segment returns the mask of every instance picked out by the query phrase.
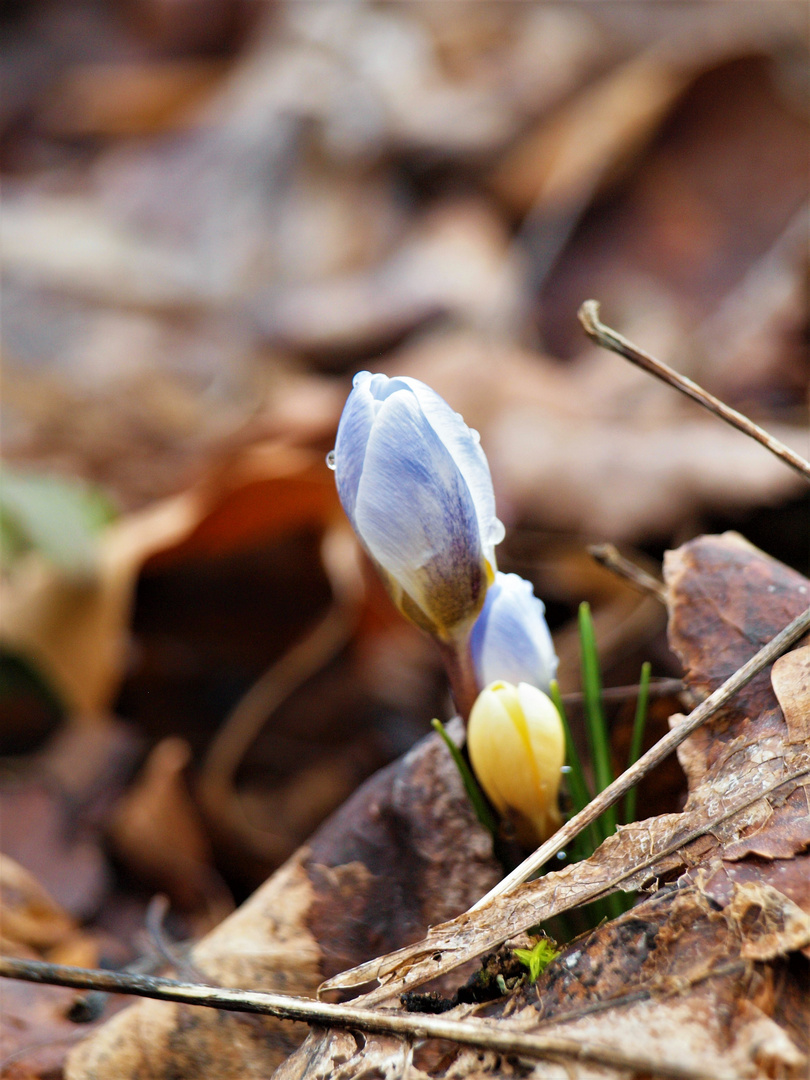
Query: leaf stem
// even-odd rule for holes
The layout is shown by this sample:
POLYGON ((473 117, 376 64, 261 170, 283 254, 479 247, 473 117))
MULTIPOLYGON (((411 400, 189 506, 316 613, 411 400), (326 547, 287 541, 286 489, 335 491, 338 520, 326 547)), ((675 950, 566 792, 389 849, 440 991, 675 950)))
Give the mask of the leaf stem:
POLYGON ((478 684, 471 652, 469 632, 461 638, 448 641, 436 640, 447 674, 454 702, 465 725, 480 690, 478 684))
POLYGON ((488 804, 472 771, 461 752, 449 735, 440 720, 434 718, 431 725, 444 741, 451 755, 460 775, 466 792, 474 809, 479 822, 497 839, 499 833, 499 825, 488 804))

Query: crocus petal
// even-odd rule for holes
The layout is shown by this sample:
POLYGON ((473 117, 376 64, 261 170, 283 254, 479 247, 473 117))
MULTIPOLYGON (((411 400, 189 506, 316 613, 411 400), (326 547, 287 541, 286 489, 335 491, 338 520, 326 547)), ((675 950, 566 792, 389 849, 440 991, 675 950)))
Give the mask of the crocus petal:
POLYGON ((535 686, 547 693, 556 674, 558 660, 544 615, 544 604, 534 595, 531 583, 515 574, 505 574, 498 572, 494 583, 488 591, 483 609, 472 630, 470 641, 478 684, 482 687, 496 680, 503 680, 515 684, 525 682, 535 686))
POLYGON ((381 572, 389 591, 402 612, 423 628, 445 640, 464 635, 479 612, 486 589, 495 574, 494 544, 502 538, 503 529, 496 517, 489 469, 477 437, 437 394, 418 380, 360 372, 356 376, 338 428, 334 459, 338 494, 356 532, 381 572))
POLYGON ((339 423, 334 453, 336 465, 336 484, 340 500, 352 525, 356 530, 355 507, 357 492, 364 464, 366 449, 376 411, 370 385, 373 375, 365 371, 357 374, 353 380, 353 390, 347 400, 339 423))
MULTIPOLYGON (((477 612, 479 595, 483 596, 485 568, 475 507, 468 489, 450 453, 426 419, 414 394, 407 388, 393 389, 379 405, 368 439, 354 506, 354 527, 373 558, 428 617, 435 632, 443 635, 466 613, 477 612)), ((338 469, 341 460, 338 448, 338 469)))
POLYGON ((480 445, 478 433, 468 427, 461 416, 452 409, 442 397, 421 381, 408 377, 400 377, 397 381, 406 384, 415 395, 426 418, 451 454, 468 487, 475 506, 484 553, 494 574, 496 567, 494 548, 504 538, 504 527, 497 517, 491 475, 486 457, 480 445))
POLYGON ((471 710, 468 726, 467 741, 471 764, 482 787, 492 803, 502 816, 512 817, 522 842, 533 845, 548 836, 559 824, 558 793, 564 756, 564 736, 560 717, 550 699, 535 687, 525 683, 515 685, 497 680, 482 691, 471 710))
POLYGON ((514 777, 511 759, 513 755, 516 736, 513 723, 502 699, 502 694, 493 693, 490 686, 480 694, 470 714, 467 731, 467 748, 476 777, 496 810, 503 816, 508 810, 514 777), (504 760, 510 758, 510 767, 504 768, 504 760))

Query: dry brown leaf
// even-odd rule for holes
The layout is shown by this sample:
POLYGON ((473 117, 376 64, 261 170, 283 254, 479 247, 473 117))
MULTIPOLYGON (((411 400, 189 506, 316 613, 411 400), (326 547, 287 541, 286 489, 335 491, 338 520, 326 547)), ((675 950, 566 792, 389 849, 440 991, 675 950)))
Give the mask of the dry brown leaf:
POLYGON ((79 585, 35 553, 20 563, 13 578, 4 586, 4 619, 0 639, 4 646, 34 660, 77 714, 90 719, 111 702, 122 676, 135 583, 143 564, 164 565, 174 560, 234 550, 284 532, 327 523, 338 506, 334 486, 321 456, 274 445, 259 445, 212 469, 204 480, 188 491, 113 522, 100 538, 96 580, 79 585))
POLYGON ((793 743, 806 743, 810 738, 810 645, 793 650, 777 660, 773 666, 771 678, 774 691, 784 714, 788 730, 788 742, 793 743))
POLYGON ((109 829, 114 850, 130 872, 153 887, 167 894, 172 903, 182 910, 204 915, 206 926, 216 925, 233 908, 226 888, 214 868, 212 851, 199 813, 189 792, 185 773, 191 759, 191 749, 185 740, 175 737, 166 737, 153 748, 141 772, 115 809, 109 829))
POLYGON ((191 529, 198 515, 195 498, 187 494, 157 505, 111 525, 99 542, 99 560, 95 581, 78 584, 35 552, 21 561, 5 591, 2 645, 31 659, 43 672, 72 710, 86 718, 92 718, 108 705, 121 677, 125 654, 129 616, 136 576, 143 561, 156 550, 176 542, 191 529))
POLYGON ((188 114, 214 86, 223 73, 223 66, 213 61, 197 59, 120 63, 86 63, 73 66, 60 81, 40 118, 46 129, 61 137, 94 136, 109 137, 139 135, 185 127, 188 122, 188 114))
MULTIPOLYGON (((191 950, 190 961, 210 981, 229 986, 262 988, 313 996, 320 981, 349 965, 424 934, 428 925, 466 908, 499 878, 499 870, 491 855, 491 839, 476 821, 450 756, 438 736, 430 736, 397 762, 375 775, 247 902, 191 950)), ((152 1078, 199 1075, 215 1060, 217 1077, 267 1077, 305 1035, 304 1028, 264 1018, 230 1015, 156 1002, 143 1002, 121 1013, 73 1053, 66 1072, 70 1080, 148 1076, 152 1078)))
MULTIPOLYGON (((101 943, 98 936, 82 931, 75 920, 54 900, 36 878, 7 855, 0 854, 0 947, 4 954, 24 958, 97 967, 101 954, 101 943)), ((4 980, 0 992, 0 1073, 9 1080, 31 1080, 59 1075, 67 1045, 78 1037, 80 1030, 67 1019, 67 1012, 76 993, 50 986, 35 986, 4 980)))
POLYGON ((737 887, 731 902, 725 910, 727 918, 738 925, 743 941, 740 955, 747 959, 763 961, 773 959, 810 946, 810 915, 776 889, 766 884, 747 883, 737 887))
MULTIPOLYGON (((567 947, 533 988, 509 995, 487 1012, 521 1031, 561 1032, 609 1048, 633 1046, 649 1060, 680 1061, 700 1075, 769 1077, 774 1069, 792 1077, 806 1066, 808 1052, 806 999, 801 977, 778 965, 786 954, 806 949, 810 903, 806 825, 810 778, 810 746, 788 744, 786 726, 765 671, 680 748, 691 790, 684 812, 624 826, 587 861, 550 874, 442 927, 434 927, 423 941, 328 980, 326 988, 360 986, 376 978, 382 985, 362 998, 364 1004, 386 1001, 452 969, 552 915, 621 887, 658 889, 629 912, 567 947), (772 965, 758 970, 754 999, 759 1013, 746 1012, 752 990, 746 962, 755 957, 772 965)), ((689 687, 704 694, 713 690, 805 607, 810 582, 731 534, 702 537, 669 554, 665 565, 670 594, 670 641, 685 665, 689 687)), ((325 1061, 340 1037, 316 1036, 278 1074, 286 1080, 300 1075, 312 1054, 325 1061)), ((391 1043, 359 1051, 344 1075, 360 1076, 366 1068, 392 1069, 396 1051, 391 1043)), ((457 1075, 510 1075, 496 1060, 474 1067, 469 1051, 451 1051, 441 1067, 452 1061, 457 1075)), ((569 1076, 591 1076, 590 1066, 569 1065, 569 1076)), ((527 1076, 551 1076, 550 1066, 538 1064, 527 1076)))
POLYGON ((0 933, 8 940, 40 950, 53 948, 76 931, 76 923, 51 897, 30 873, 8 856, 0 854, 0 933))
POLYGON ((578 213, 608 179, 612 180, 638 154, 672 108, 675 101, 697 75, 728 58, 762 45, 767 38, 778 41, 796 31, 792 13, 785 10, 784 17, 765 22, 757 12, 749 19, 717 8, 701 11, 689 29, 664 36, 592 82, 583 85, 550 116, 545 116, 498 165, 489 179, 494 190, 513 210, 578 213))
POLYGON ((508 228, 495 208, 480 199, 446 199, 415 220, 392 255, 375 266, 355 273, 330 276, 300 285, 293 285, 257 299, 256 317, 272 341, 322 360, 356 351, 372 356, 387 351, 410 333, 441 316, 481 327, 513 325, 520 270, 509 245, 508 228))
POLYGON ((544 118, 537 130, 528 136, 498 167, 491 180, 494 191, 513 209, 548 208, 558 211, 565 207, 578 207, 591 198, 608 171, 614 172, 619 163, 631 157, 652 134, 675 99, 688 83, 692 73, 681 65, 676 65, 656 50, 635 57, 594 84, 586 87, 550 119, 544 118))

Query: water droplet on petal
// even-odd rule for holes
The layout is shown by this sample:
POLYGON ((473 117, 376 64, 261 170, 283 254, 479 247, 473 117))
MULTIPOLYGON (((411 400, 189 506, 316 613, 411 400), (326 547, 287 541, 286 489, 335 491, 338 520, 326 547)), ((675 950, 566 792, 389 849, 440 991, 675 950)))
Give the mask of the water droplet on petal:
POLYGON ((491 542, 496 545, 504 539, 505 535, 505 527, 499 519, 494 519, 493 525, 491 531, 491 542))
POLYGON ((561 772, 564 774, 569 774, 571 771, 571 766, 569 765, 563 765, 561 768, 561 772))
POLYGON ((334 448, 326 456, 326 464, 329 469, 333 471, 336 469, 336 458, 334 448))
POLYGON ((470 428, 469 431, 472 438, 475 443, 478 444, 480 443, 480 433, 475 429, 470 428))
POLYGON ((556 856, 558 860, 563 860, 567 857, 567 853, 563 850, 558 852, 556 856))

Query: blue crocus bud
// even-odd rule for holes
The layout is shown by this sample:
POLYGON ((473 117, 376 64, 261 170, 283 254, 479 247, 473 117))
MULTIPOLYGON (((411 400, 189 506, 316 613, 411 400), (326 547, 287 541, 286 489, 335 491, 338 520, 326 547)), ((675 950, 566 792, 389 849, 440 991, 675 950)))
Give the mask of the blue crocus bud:
POLYGON ((408 618, 446 643, 465 635, 480 610, 496 569, 494 546, 503 538, 503 528, 495 515, 495 503, 489 468, 477 436, 437 393, 416 379, 363 372, 356 375, 339 424, 333 462, 339 498, 362 544, 373 559, 395 603, 408 618))
POLYGON ((525 682, 547 693, 556 674, 558 660, 544 615, 544 604, 534 595, 531 583, 517 575, 497 572, 494 584, 489 590, 482 610, 472 630, 470 642, 474 667, 479 688, 500 679, 515 684, 525 682))

